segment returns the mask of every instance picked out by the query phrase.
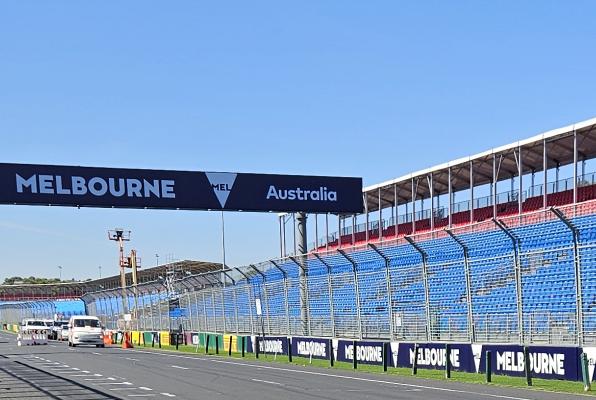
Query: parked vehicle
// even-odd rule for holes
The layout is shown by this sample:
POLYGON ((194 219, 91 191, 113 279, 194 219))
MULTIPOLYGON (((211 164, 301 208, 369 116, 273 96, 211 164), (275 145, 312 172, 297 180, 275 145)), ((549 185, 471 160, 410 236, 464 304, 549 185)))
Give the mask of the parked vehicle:
POLYGON ((94 316, 72 316, 69 321, 68 326, 68 345, 72 347, 83 344, 94 345, 97 347, 104 347, 103 336, 103 330, 99 319, 94 316))
POLYGON ((45 321, 41 320, 29 318, 30 319, 23 319, 22 323, 21 324, 21 331, 26 331, 33 330, 44 331, 48 330, 48 328, 44 322, 45 321))
POLYGON ((61 331, 63 325, 67 325, 69 321, 52 321, 51 331, 49 333, 48 338, 54 340, 60 340, 61 331))
POLYGON ((57 340, 63 341, 67 341, 68 340, 69 328, 68 323, 63 325, 62 324, 60 331, 59 330, 59 335, 57 340))

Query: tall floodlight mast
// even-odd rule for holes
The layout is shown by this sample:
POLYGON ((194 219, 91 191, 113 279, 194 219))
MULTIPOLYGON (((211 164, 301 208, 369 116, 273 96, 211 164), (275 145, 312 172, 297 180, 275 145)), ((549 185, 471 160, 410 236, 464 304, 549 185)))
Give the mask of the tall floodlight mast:
POLYGON ((125 267, 128 265, 127 260, 124 255, 124 241, 130 241, 130 237, 131 231, 126 231, 120 228, 116 228, 113 230, 108 230, 108 236, 109 240, 116 241, 118 242, 119 250, 119 262, 121 283, 122 295, 123 316, 128 313, 127 295, 126 286, 126 278, 125 267))

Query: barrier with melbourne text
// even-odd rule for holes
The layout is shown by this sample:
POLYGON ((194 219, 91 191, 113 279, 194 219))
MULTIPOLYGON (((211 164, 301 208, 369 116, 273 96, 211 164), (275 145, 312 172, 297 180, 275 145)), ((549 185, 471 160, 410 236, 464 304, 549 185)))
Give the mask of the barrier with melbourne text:
POLYGON ((337 361, 344 362, 353 362, 354 353, 356 353, 356 359, 358 363, 377 365, 382 365, 383 361, 383 342, 379 341, 356 341, 356 347, 354 350, 354 341, 350 340, 344 340, 340 339, 333 341, 333 346, 334 356, 337 361))
MULTIPOLYGON (((524 376, 524 361, 523 346, 517 345, 467 344, 451 344, 451 353, 450 357, 452 368, 459 371, 477 373, 485 372, 486 364, 486 351, 492 351, 492 373, 514 376, 524 376)), ((529 352, 530 366, 532 375, 539 378, 577 380, 581 379, 581 371, 578 359, 583 349, 577 347, 547 346, 529 346, 529 352)), ((446 352, 444 343, 420 343, 417 360, 418 368, 445 369, 446 352)), ((414 359, 414 344, 392 342, 390 346, 390 364, 396 367, 411 367, 414 359)))
POLYGON ((298 337, 291 337, 291 351, 293 356, 317 359, 329 359, 330 345, 330 339, 320 338, 298 337))
POLYGON ((278 336, 280 337, 272 336, 261 337, 259 336, 249 336, 250 340, 248 340, 247 349, 248 352, 255 352, 256 346, 259 345, 259 353, 276 354, 281 354, 288 355, 288 338, 284 336, 278 336))

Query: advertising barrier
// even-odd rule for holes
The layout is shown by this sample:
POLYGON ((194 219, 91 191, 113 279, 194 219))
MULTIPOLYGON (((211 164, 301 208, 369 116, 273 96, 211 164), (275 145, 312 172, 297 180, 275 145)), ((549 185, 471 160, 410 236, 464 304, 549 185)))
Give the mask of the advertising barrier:
MULTIPOLYGON (((356 362, 364 364, 379 365, 383 365, 383 342, 379 341, 356 341, 356 362)), ((337 345, 334 345, 335 360, 342 362, 353 362, 354 358, 354 342, 351 340, 344 340, 341 339, 337 340, 337 345)))
POLYGON ((297 337, 291 337, 291 350, 293 356, 317 359, 329 359, 329 353, 331 350, 329 347, 329 339, 319 338, 297 337))
POLYGON ((288 355, 288 338, 285 336, 276 337, 272 336, 262 337, 251 336, 251 344, 248 351, 253 353, 258 343, 260 354, 279 354, 288 355))
MULTIPOLYGON (((382 366, 386 356, 388 368, 412 368, 414 357, 414 343, 398 342, 389 342, 384 355, 385 341, 356 341, 356 349, 353 340, 306 337, 266 336, 268 337, 245 336, 245 352, 254 353, 258 345, 260 354, 269 354, 288 355, 289 350, 293 356, 316 359, 328 359, 332 351, 335 361, 353 363, 355 353, 357 363, 382 366)), ((516 376, 524 376, 524 346, 505 344, 484 344, 450 343, 451 370, 472 373, 486 373, 486 351, 492 351, 491 369, 493 374, 516 376)), ((596 347, 528 346, 529 354, 530 370, 533 377, 549 379, 561 379, 575 381, 581 380, 580 354, 585 351, 588 361, 589 376, 596 379, 596 347)), ((220 352, 228 352, 231 338, 232 352, 241 352, 242 336, 197 332, 186 332, 188 345, 204 347, 208 336, 210 343, 210 352, 214 351, 217 336, 220 352)), ((417 369, 445 369, 446 353, 445 343, 418 343, 417 369)), ((32 344, 47 343, 47 336, 24 336, 20 333, 19 339, 23 345, 32 344)), ((152 332, 139 332, 139 340, 144 339, 146 343, 151 343, 152 332)), ((168 344, 170 339, 167 330, 160 333, 161 344, 168 344)))

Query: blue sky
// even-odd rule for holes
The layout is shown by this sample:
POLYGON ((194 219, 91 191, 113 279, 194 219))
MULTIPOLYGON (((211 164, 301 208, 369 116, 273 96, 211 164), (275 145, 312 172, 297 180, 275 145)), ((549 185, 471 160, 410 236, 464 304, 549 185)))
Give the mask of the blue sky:
MULTIPOLYGON (((468 2, 332 2, 124 2, 11 2, 3 2, 0 19, 0 161, 6 162, 172 169, 361 176, 368 185, 595 116, 595 3, 590 1, 468 2)), ((0 240, 2 247, 0 278, 15 275, 58 276, 58 265, 63 266, 63 278, 97 277, 100 264, 104 275, 117 273, 115 243, 107 241, 107 230, 119 226, 133 230, 133 243, 147 266, 155 264, 155 256, 220 261, 219 213, 0 206, 0 240)), ((227 260, 232 266, 267 259, 278 254, 276 217, 269 214, 227 213, 227 260)))

